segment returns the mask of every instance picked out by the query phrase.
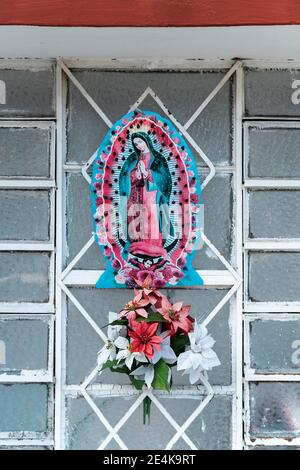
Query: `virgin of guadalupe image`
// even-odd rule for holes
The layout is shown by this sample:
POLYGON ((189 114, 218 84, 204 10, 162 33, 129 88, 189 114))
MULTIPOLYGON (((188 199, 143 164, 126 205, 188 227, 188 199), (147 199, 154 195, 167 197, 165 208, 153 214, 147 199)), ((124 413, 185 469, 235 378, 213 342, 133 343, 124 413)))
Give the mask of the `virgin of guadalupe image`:
POLYGON ((158 288, 165 286, 202 285, 203 281, 192 265, 196 243, 200 240, 201 232, 199 223, 201 212, 201 187, 194 158, 185 140, 169 120, 152 111, 135 110, 124 116, 115 123, 106 135, 97 152, 97 156, 94 162, 91 186, 92 208, 95 232, 95 240, 100 247, 106 262, 106 268, 95 285, 100 288, 135 287, 151 277, 151 285, 158 288))
POLYGON ((161 266, 168 260, 168 253, 165 246, 168 236, 172 236, 174 231, 169 219, 169 204, 172 185, 171 177, 168 166, 163 156, 153 148, 152 142, 146 133, 141 132, 131 134, 132 152, 121 170, 119 182, 121 195, 127 197, 126 205, 127 219, 127 239, 124 245, 123 253, 128 254, 128 261, 134 266, 148 268, 155 264, 161 266))

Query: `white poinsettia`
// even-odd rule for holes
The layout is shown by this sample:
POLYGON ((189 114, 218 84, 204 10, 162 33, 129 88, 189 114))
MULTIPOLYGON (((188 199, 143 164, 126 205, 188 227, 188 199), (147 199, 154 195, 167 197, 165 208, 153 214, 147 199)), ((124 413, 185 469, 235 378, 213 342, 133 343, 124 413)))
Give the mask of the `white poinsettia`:
POLYGON ((214 339, 208 333, 206 327, 195 322, 193 332, 188 334, 190 342, 190 348, 186 351, 178 356, 177 365, 177 371, 183 370, 184 374, 188 374, 190 375, 189 379, 191 384, 196 383, 200 378, 203 371, 209 370, 216 366, 220 365, 220 362, 216 354, 212 348, 215 343, 214 339))
MULTIPOLYGON (((124 326, 120 325, 109 325, 107 329, 107 340, 103 347, 98 353, 98 362, 97 360, 99 366, 103 366, 108 360, 115 360, 117 355, 116 344, 115 344, 118 338, 125 334, 124 330, 124 326)), ((118 314, 114 312, 109 312, 109 324, 118 319, 118 314)))
MULTIPOLYGON (((171 339, 168 333, 167 332, 167 337, 166 335, 164 339, 160 344, 160 349, 159 351, 155 350, 154 355, 151 361, 154 365, 155 364, 161 359, 162 359, 168 364, 173 364, 177 361, 177 357, 170 345, 170 339, 171 339)), ((163 335, 159 335, 162 336, 163 338, 163 335)))
POLYGON ((134 370, 130 375, 133 375, 136 379, 141 380, 143 377, 148 388, 150 388, 154 378, 154 366, 150 364, 146 366, 141 366, 134 370))
POLYGON ((127 338, 120 336, 115 340, 114 344, 119 350, 117 354, 116 359, 117 359, 119 363, 121 360, 125 360, 125 362, 126 366, 130 369, 132 368, 133 360, 135 359, 139 362, 148 362, 147 359, 144 354, 143 354, 136 352, 132 352, 130 347, 130 343, 127 338))

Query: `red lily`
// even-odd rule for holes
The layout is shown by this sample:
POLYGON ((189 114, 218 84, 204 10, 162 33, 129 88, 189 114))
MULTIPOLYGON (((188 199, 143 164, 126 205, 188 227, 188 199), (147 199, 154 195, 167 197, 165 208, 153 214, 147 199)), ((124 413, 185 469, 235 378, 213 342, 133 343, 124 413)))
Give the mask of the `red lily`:
POLYGON ((131 344, 131 352, 138 352, 143 354, 150 360, 152 359, 154 354, 155 350, 160 351, 160 344, 164 339, 155 334, 159 323, 148 323, 144 321, 138 322, 133 320, 131 323, 132 330, 129 330, 128 333, 133 340, 131 344))
POLYGON ((137 316, 141 316, 147 318, 148 314, 147 309, 143 308, 149 305, 149 300, 143 298, 143 291, 137 292, 133 300, 127 303, 121 311, 119 315, 119 318, 127 317, 128 321, 131 322, 131 321, 136 319, 137 316))
POLYGON ((170 328, 170 332, 171 336, 175 335, 178 329, 186 334, 190 332, 192 328, 194 320, 189 316, 189 314, 191 307, 190 305, 183 306, 183 302, 177 302, 172 305, 165 296, 162 300, 162 307, 157 309, 169 323, 165 325, 170 328))

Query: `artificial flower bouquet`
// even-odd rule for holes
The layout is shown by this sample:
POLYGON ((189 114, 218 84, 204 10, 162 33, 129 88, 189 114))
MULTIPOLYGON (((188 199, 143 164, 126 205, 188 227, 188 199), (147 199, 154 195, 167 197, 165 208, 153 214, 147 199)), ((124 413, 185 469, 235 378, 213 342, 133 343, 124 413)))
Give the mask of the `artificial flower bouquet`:
MULTIPOLYGON (((98 354, 98 363, 100 372, 108 368, 112 371, 127 374, 135 389, 142 390, 146 385, 149 389, 170 391, 172 384, 172 367, 177 366, 177 370, 189 375, 190 384, 194 384, 201 380, 201 373, 221 364, 212 348, 215 342, 212 337, 208 335, 206 327, 198 323, 190 315, 190 305, 183 305, 183 301, 171 304, 167 297, 151 286, 152 278, 148 275, 144 282, 136 281, 139 288, 134 290, 135 295, 134 299, 126 304, 119 314, 113 312, 109 312, 109 322, 107 330, 107 341, 98 354)), ((144 422, 150 411, 150 399, 144 400, 144 422)))

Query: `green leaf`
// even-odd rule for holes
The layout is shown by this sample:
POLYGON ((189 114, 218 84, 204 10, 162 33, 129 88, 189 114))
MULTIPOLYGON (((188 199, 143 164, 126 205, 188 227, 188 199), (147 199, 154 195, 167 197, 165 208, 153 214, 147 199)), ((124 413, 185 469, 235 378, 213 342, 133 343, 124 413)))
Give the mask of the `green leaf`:
POLYGON ((154 378, 152 384, 153 389, 160 390, 165 390, 170 391, 169 377, 169 373, 170 369, 163 359, 161 359, 155 364, 154 369, 154 378))
POLYGON ((156 313, 151 313, 147 318, 141 317, 139 317, 135 320, 138 322, 144 321, 148 323, 153 322, 163 323, 168 322, 159 312, 154 312, 156 313))
POLYGON ((135 378, 133 375, 129 375, 129 378, 132 383, 137 390, 142 390, 142 389, 144 385, 144 380, 140 380, 135 378))
POLYGON ((110 323, 103 326, 102 328, 105 328, 109 326, 116 326, 121 325, 119 326, 127 325, 128 323, 128 321, 126 319, 122 320, 123 319, 120 319, 116 320, 110 323))
POLYGON ((112 367, 110 368, 111 372, 124 373, 128 374, 129 372, 129 370, 126 365, 122 365, 124 366, 114 367, 112 367))
POLYGON ((117 360, 109 360, 107 361, 102 365, 101 370, 104 370, 108 368, 113 368, 111 367, 117 366, 118 362, 117 360))
POLYGON ((181 353, 185 351, 185 346, 189 344, 189 340, 188 336, 184 335, 181 335, 171 338, 171 346, 177 356, 181 353))

